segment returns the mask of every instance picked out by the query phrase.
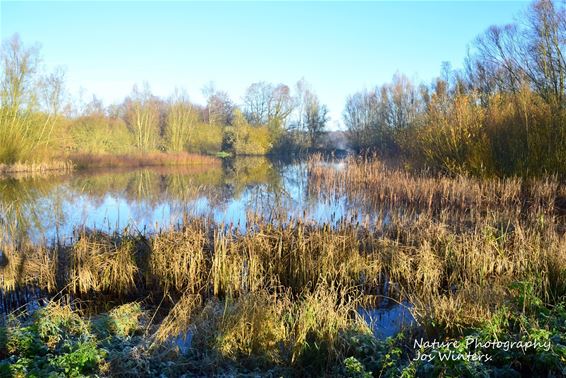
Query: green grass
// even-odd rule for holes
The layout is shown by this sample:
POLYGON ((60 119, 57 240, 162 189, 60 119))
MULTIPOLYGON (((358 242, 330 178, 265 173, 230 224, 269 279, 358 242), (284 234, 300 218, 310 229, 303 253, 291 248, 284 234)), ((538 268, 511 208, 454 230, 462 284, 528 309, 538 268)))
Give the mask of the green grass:
POLYGON ((233 154, 229 152, 221 151, 220 151, 215 154, 215 155, 220 158, 229 158, 233 156, 233 154))

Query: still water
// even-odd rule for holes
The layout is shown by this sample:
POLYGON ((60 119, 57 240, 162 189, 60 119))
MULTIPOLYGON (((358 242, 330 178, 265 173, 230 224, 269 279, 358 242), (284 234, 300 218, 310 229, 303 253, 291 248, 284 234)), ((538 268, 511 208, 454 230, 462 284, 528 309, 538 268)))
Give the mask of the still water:
MULTIPOLYGON (((319 223, 334 223, 345 217, 361 218, 365 215, 363 209, 342 197, 331 193, 315 194, 309 191, 308 168, 305 162, 286 163, 260 158, 240 158, 215 165, 187 167, 101 170, 81 171, 70 175, 45 177, 11 178, 0 179, 0 221, 7 236, 27 236, 36 242, 67 242, 72 236, 74 230, 84 227, 106 231, 122 231, 126 228, 144 233, 150 233, 179 224, 186 217, 207 217, 219 224, 233 224, 244 230, 251 214, 259 215, 268 220, 299 217, 319 223)), ((336 169, 342 169, 341 163, 335 163, 336 169)))
MULTIPOLYGON (((265 158, 239 158, 212 165, 161 168, 88 170, 59 176, 11 178, 0 178, 0 238, 17 240, 26 239, 36 243, 72 243, 74 232, 84 227, 108 232, 129 230, 150 233, 179 225, 185 219, 193 217, 205 217, 218 224, 231 225, 245 231, 250 218, 259 216, 269 222, 279 222, 297 218, 318 223, 334 224, 346 218, 354 222, 361 222, 376 216, 376 212, 359 200, 328 191, 322 192, 309 186, 309 168, 305 162, 286 163, 265 158)), ((406 304, 385 303, 378 308, 360 309, 360 313, 372 326, 378 337, 392 336, 403 326, 413 321, 406 304)), ((337 170, 344 169, 343 162, 329 163, 337 170)))

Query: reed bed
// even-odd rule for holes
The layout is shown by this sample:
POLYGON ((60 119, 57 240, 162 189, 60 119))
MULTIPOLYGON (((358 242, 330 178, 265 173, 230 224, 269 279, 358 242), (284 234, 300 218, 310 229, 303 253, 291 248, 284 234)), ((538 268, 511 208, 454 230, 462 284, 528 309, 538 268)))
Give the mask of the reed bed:
POLYGON ((20 163, 8 164, 0 164, 0 176, 4 175, 17 176, 19 177, 24 176, 42 175, 47 173, 51 174, 56 173, 67 173, 73 171, 75 167, 74 162, 64 159, 66 160, 61 160, 41 162, 20 163))
MULTIPOLYGON (((32 251, 20 245, 3 247, 0 288, 9 292, 32 283, 51 292, 65 290, 78 299, 100 294, 131 298, 157 298, 159 305, 169 309, 151 335, 154 345, 163 345, 174 336, 190 333, 192 338, 192 358, 184 368, 204 375, 222 373, 223 364, 235 364, 247 369, 292 366, 293 374, 314 375, 329 373, 327 368, 348 356, 353 341, 344 342, 351 329, 357 329, 355 339, 369 332, 356 310, 359 306, 372 306, 384 298, 409 301, 420 331, 430 337, 454 337, 498 319, 502 311, 513 306, 518 295, 551 308, 562 308, 566 297, 566 250, 565 221, 559 207, 565 188, 554 178, 529 182, 518 179, 494 179, 482 181, 464 177, 425 177, 388 169, 378 162, 349 159, 339 171, 317 158, 309 161, 310 195, 347 196, 350 201, 369 203, 368 207, 381 208, 380 216, 360 224, 344 218, 331 225, 300 219, 266 220, 260 216, 249 216, 245 231, 238 225, 215 224, 211 219, 188 219, 181 226, 146 236, 128 232, 110 235, 96 231, 78 230, 74 244, 69 246, 39 247, 32 251)), ((524 300, 516 309, 524 314, 529 304, 524 300)))
MULTIPOLYGON (((515 281, 531 281, 537 295, 551 304, 563 299, 566 292, 566 241, 556 224, 547 220, 529 228, 520 219, 503 230, 497 222, 486 218, 483 223, 463 230, 422 216, 416 218, 399 216, 381 227, 359 227, 343 222, 334 227, 298 221, 277 225, 266 223, 251 224, 246 234, 233 227, 214 224, 210 221, 190 221, 179 230, 171 229, 148 237, 137 235, 109 235, 99 232, 81 231, 71 247, 40 248, 33 250, 6 249, 0 289, 9 290, 31 283, 51 291, 64 288, 77 296, 99 293, 122 295, 141 295, 149 291, 156 291, 179 297, 186 295, 199 295, 203 300, 211 297, 234 298, 263 290, 279 291, 283 288, 297 295, 326 281, 354 289, 368 298, 382 295, 393 296, 397 299, 409 298, 415 305, 415 313, 427 320, 438 303, 460 303, 466 299, 470 305, 481 305, 476 296, 468 293, 499 289, 501 294, 486 302, 484 311, 473 320, 478 322, 504 299, 507 288, 515 281), (383 292, 385 283, 396 291, 383 292)), ((469 316, 452 322, 462 321, 461 327, 473 324, 469 316)))
POLYGON ((220 164, 220 160, 214 157, 205 155, 188 153, 177 153, 147 152, 149 153, 129 154, 74 154, 69 157, 78 169, 89 168, 114 168, 127 167, 131 168, 136 167, 167 166, 200 165, 216 165, 220 164))
POLYGON ((402 208, 432 214, 445 211, 476 213, 483 217, 490 211, 506 213, 511 216, 517 216, 523 214, 545 214, 550 215, 566 213, 566 186, 555 176, 549 176, 543 179, 528 180, 517 177, 511 178, 478 178, 463 176, 450 177, 443 175, 433 175, 426 171, 415 173, 396 168, 390 168, 378 159, 368 159, 352 157, 347 158, 342 169, 337 169, 321 156, 315 156, 308 161, 309 190, 320 195, 340 195, 344 194, 362 197, 365 203, 377 207, 402 208))

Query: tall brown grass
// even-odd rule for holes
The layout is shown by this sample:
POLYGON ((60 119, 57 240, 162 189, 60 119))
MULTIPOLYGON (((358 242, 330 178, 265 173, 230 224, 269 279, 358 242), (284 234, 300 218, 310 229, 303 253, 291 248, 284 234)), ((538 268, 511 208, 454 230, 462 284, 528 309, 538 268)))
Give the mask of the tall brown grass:
POLYGON ((127 167, 171 166, 184 165, 196 165, 219 164, 219 160, 211 156, 187 153, 186 152, 178 153, 146 152, 148 153, 128 154, 72 154, 69 158, 79 169, 84 168, 104 168, 127 167))
POLYGON ((0 244, 1 258, 0 267, 1 275, 0 280, 2 290, 9 292, 28 286, 37 286, 42 289, 52 292, 57 290, 57 265, 58 259, 56 250, 43 247, 21 245, 15 248, 13 244, 7 242, 0 239, 0 244))
POLYGON ((556 176, 550 176, 536 180, 517 178, 494 178, 482 179, 460 175, 453 177, 442 175, 433 175, 426 171, 415 173, 396 168, 390 168, 378 159, 372 158, 350 157, 345 161, 343 169, 335 169, 320 156, 315 156, 309 160, 309 189, 317 194, 321 193, 346 194, 357 200, 376 207, 431 213, 450 212, 474 214, 484 218, 488 212, 503 213, 513 216, 539 214, 553 215, 559 210, 556 205, 566 198, 566 188, 556 176))
MULTIPOLYGON (((336 305, 353 302, 374 303, 384 296, 409 300, 419 323, 431 332, 457 332, 483 322, 513 298, 511 286, 518 281, 531 283, 534 294, 549 304, 561 302, 566 295, 566 255, 565 220, 556 206, 564 192, 564 186, 552 177, 538 182, 515 179, 479 181, 465 177, 457 178, 417 176, 385 168, 380 162, 349 160, 343 170, 335 170, 319 160, 310 161, 311 195, 346 196, 354 203, 367 203, 366 210, 383 208, 382 217, 359 224, 345 218, 333 225, 313 223, 301 218, 270 223, 259 217, 249 217, 245 233, 235 226, 216 224, 210 220, 187 220, 180 229, 170 229, 148 237, 128 234, 116 235, 82 231, 73 246, 37 249, 34 255, 17 246, 10 247, 7 261, 0 269, 3 276, 1 289, 14 290, 30 282, 53 291, 64 288, 79 297, 94 293, 143 295, 148 291, 164 294, 173 309, 159 332, 160 340, 194 322, 204 306, 209 317, 218 317, 218 322, 228 321, 241 330, 226 328, 220 322, 217 336, 232 341, 226 345, 216 337, 217 348, 227 356, 248 353, 271 338, 278 339, 279 331, 250 340, 234 341, 237 348, 230 343, 251 325, 261 328, 277 316, 286 297, 291 302, 302 297, 301 306, 308 306, 309 298, 327 310, 332 307, 322 299, 334 296, 336 305), (235 314, 221 316, 221 306, 235 314), (254 315, 263 306, 267 312, 254 315), (24 265, 19 260, 25 255, 27 259, 24 265)), ((319 332, 306 318, 300 326, 319 332)), ((302 309, 294 314, 300 319, 311 311, 302 309)), ((322 322, 325 315, 316 313, 316 322, 322 322)), ((340 328, 331 318, 328 327, 340 328)))
POLYGON ((136 281, 139 270, 136 257, 144 250, 135 244, 141 242, 126 235, 120 237, 112 236, 97 232, 85 232, 71 248, 68 258, 68 266, 69 270, 68 277, 71 292, 78 293, 113 291, 119 295, 126 293, 135 288, 136 281))
POLYGON ((155 236, 152 240, 152 252, 149 258, 149 270, 151 275, 164 291, 174 290, 178 292, 186 292, 192 294, 199 294, 207 285, 207 266, 209 258, 208 248, 207 230, 203 223, 195 222, 183 227, 183 231, 177 232, 170 230, 155 236))
POLYGON ((55 172, 62 172, 66 173, 72 171, 74 168, 74 164, 68 160, 61 160, 59 161, 49 161, 45 162, 29 163, 0 164, 0 176, 8 174, 12 176, 16 174, 25 174, 29 175, 50 173, 55 172))

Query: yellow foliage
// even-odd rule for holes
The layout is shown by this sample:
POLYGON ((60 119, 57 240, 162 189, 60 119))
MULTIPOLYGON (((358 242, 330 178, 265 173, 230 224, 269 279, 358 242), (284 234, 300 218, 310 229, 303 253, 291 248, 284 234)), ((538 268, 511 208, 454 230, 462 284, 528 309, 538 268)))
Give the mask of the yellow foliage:
POLYGON ((264 155, 270 152, 273 146, 271 138, 271 133, 269 127, 265 125, 257 126, 250 126, 239 110, 235 110, 234 118, 233 122, 235 134, 235 153, 241 155, 264 155))
POLYGON ((187 144, 190 152, 213 154, 221 151, 223 132, 223 128, 221 125, 201 123, 195 126, 190 139, 187 144))

